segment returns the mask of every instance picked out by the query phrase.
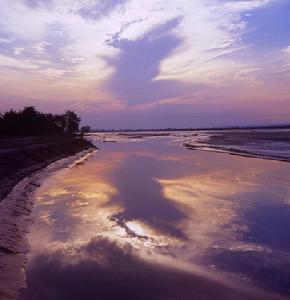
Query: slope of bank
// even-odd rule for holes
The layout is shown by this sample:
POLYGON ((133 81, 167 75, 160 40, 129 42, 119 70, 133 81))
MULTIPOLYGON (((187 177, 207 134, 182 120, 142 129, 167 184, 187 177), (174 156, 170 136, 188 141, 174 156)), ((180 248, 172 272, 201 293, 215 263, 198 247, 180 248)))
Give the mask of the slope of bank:
POLYGON ((29 245, 27 239, 27 235, 33 222, 31 214, 35 200, 35 191, 41 184, 43 180, 58 170, 65 168, 72 168, 80 164, 96 151, 93 146, 73 155, 57 160, 49 165, 19 181, 13 188, 11 192, 0 202, 0 299, 11 300, 17 300, 21 291, 26 288, 26 280, 25 271, 27 259, 26 255, 29 251, 29 245))
POLYGON ((36 137, 14 138, 0 138, 0 201, 6 197, 17 183, 26 177, 50 164, 55 161, 68 156, 73 155, 79 152, 90 148, 94 148, 93 144, 85 139, 79 137, 65 136, 55 136, 53 137, 36 137))

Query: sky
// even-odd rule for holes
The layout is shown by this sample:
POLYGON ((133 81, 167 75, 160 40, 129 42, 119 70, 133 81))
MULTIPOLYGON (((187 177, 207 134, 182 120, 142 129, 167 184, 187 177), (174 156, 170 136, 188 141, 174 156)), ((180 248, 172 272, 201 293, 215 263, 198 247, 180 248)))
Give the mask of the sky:
POLYGON ((59 113, 73 109, 82 117, 83 123, 95 128, 147 128, 241 126, 290 123, 290 0, 123 0, 0 0, 0 111, 18 109, 31 104, 41 111, 59 113))

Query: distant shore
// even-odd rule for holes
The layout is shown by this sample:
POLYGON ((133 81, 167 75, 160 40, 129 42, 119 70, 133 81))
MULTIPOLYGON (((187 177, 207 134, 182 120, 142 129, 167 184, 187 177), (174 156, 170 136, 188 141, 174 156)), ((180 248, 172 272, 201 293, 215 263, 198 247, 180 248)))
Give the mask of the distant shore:
POLYGON ((18 137, 9 138, 0 136, 0 201, 2 201, 12 190, 16 184, 26 177, 58 160, 75 154, 82 151, 95 147, 91 142, 81 137, 58 135, 60 136, 37 137, 24 137, 16 138, 18 137))
POLYGON ((126 139, 141 139, 163 137, 173 137, 179 141, 181 145, 190 150, 196 150, 227 153, 233 155, 281 161, 286 162, 290 162, 290 129, 285 127, 271 127, 267 128, 262 128, 225 129, 209 130, 162 130, 125 131, 90 133, 90 135, 99 135, 104 142, 111 142, 126 139))
POLYGON ((156 129, 152 128, 152 129, 148 128, 144 129, 145 128, 135 129, 109 129, 91 130, 90 133, 130 133, 151 132, 157 132, 155 133, 164 132, 176 132, 207 131, 215 131, 244 130, 271 130, 290 129, 290 124, 287 124, 283 125, 276 125, 254 126, 246 126, 224 127, 211 127, 189 128, 160 128, 156 129))
POLYGON ((259 158, 286 162, 290 162, 290 129, 272 128, 270 129, 257 129, 247 130, 243 129, 239 130, 218 131, 212 131, 204 132, 184 141, 183 145, 190 150, 199 150, 217 152, 222 152, 234 155, 256 158, 259 158))

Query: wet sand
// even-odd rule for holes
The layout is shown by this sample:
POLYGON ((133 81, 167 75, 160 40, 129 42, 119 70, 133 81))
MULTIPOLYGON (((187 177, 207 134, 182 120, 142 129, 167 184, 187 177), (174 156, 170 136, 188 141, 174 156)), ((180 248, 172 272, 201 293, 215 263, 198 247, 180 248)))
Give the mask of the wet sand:
POLYGON ((193 137, 188 136, 184 143, 185 147, 191 150, 204 150, 209 151, 224 152, 235 155, 260 158, 290 162, 290 129, 261 129, 251 130, 249 129, 239 130, 216 130, 199 132, 195 133, 193 137))

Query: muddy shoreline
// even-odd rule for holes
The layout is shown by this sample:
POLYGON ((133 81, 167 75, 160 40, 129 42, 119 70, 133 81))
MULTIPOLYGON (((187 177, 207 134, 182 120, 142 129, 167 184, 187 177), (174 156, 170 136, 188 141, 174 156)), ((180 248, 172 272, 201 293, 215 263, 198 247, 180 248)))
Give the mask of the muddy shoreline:
POLYGON ((0 138, 0 201, 4 199, 12 190, 15 185, 23 179, 44 168, 50 164, 58 160, 88 149, 93 149, 94 147, 92 143, 85 139, 77 137, 63 136, 55 136, 51 137, 37 137, 15 138, 0 138))
POLYGON ((290 162, 290 158, 281 156, 269 155, 265 155, 247 151, 245 150, 241 150, 233 148, 229 148, 231 149, 216 146, 206 145, 193 145, 185 143, 182 145, 189 150, 196 150, 213 152, 220 153, 226 153, 232 155, 240 156, 243 157, 261 159, 271 160, 285 162, 290 162))
POLYGON ((252 158, 256 158, 281 161, 286 162, 290 162, 290 130, 277 129, 267 130, 242 130, 220 131, 215 131, 199 133, 195 136, 184 141, 183 146, 190 150, 199 150, 225 153, 252 158))
MULTIPOLYGON (((31 218, 31 214, 34 204, 34 191, 41 185, 42 181, 53 173, 61 169, 73 166, 80 163, 97 150, 86 142, 81 141, 78 145, 67 151, 76 151, 79 149, 88 148, 66 157, 62 158, 66 152, 60 152, 59 156, 55 155, 51 156, 46 160, 39 164, 32 165, 29 170, 31 173, 21 180, 18 176, 18 183, 13 187, 11 191, 0 203, 0 282, 0 299, 17 299, 22 290, 26 288, 26 283, 25 268, 27 261, 26 255, 29 251, 29 245, 27 241, 27 235, 33 222, 31 218)), ((66 146, 70 145, 67 142, 66 146)))

